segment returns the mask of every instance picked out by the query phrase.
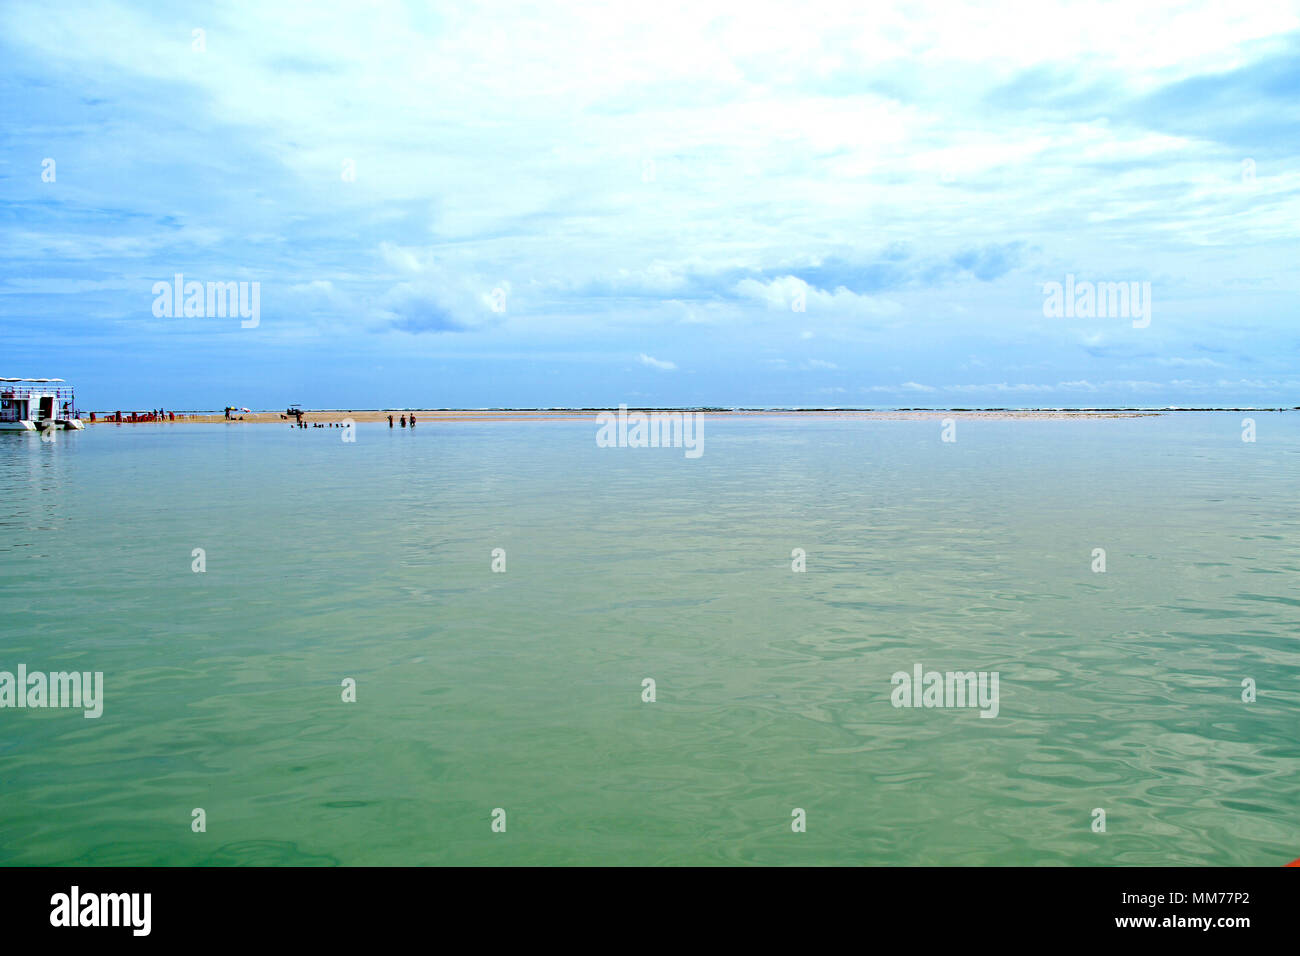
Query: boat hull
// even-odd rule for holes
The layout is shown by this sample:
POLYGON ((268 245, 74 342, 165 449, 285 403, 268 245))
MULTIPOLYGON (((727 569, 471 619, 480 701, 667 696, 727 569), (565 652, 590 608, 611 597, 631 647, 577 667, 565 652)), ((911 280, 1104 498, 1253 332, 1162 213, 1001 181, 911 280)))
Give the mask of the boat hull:
MULTIPOLYGON (((16 421, 0 421, 0 431, 39 431, 38 423, 30 420, 18 420, 16 421)), ((84 430, 84 423, 76 419, 61 419, 53 421, 55 426, 64 430, 84 430)))

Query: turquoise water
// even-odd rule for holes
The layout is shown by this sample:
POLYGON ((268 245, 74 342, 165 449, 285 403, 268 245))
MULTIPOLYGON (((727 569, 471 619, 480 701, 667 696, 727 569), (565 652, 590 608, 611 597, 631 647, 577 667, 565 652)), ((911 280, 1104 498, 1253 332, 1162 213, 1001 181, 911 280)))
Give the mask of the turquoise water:
POLYGON ((103 671, 106 701, 98 721, 71 710, 0 709, 0 864, 1279 864, 1300 856, 1300 415, 1256 413, 1258 442, 1241 442, 1241 413, 1082 421, 958 421, 956 443, 941 443, 939 421, 706 420, 703 458, 668 449, 596 448, 594 422, 422 424, 415 433, 362 424, 352 445, 338 431, 255 425, 95 426, 45 445, 32 435, 0 434, 0 669, 103 671), (892 673, 927 669, 999 672, 1000 712, 892 707, 892 673), (791 549, 806 550, 807 573, 791 572, 791 549), (1092 573, 1093 548, 1106 549, 1107 573, 1092 573), (206 810, 207 832, 191 831, 192 809, 206 810), (1243 678, 1257 681, 1258 700, 1241 701, 1243 678), (792 809, 806 810, 807 832, 792 832, 792 809), (356 703, 342 702, 343 678, 357 681, 356 703), (491 571, 493 548, 506 549, 506 572, 491 571), (1092 832, 1094 807, 1106 810, 1106 833, 1092 832), (193 548, 205 549, 206 572, 192 572, 193 548), (506 832, 492 832, 493 809, 506 810, 506 832), (656 681, 656 701, 642 702, 642 679, 656 681))

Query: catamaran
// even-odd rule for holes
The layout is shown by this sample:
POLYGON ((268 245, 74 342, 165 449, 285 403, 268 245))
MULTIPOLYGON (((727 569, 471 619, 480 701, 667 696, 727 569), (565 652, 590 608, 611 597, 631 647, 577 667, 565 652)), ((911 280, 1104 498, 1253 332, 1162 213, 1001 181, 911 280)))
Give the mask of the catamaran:
POLYGON ((56 428, 79 430, 85 428, 76 411, 73 387, 58 378, 0 378, 0 430, 19 430, 34 431, 56 428))

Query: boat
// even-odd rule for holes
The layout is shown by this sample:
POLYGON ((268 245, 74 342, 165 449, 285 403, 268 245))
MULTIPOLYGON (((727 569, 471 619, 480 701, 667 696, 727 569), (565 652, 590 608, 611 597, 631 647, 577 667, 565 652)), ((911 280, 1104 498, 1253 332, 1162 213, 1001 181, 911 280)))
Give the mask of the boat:
POLYGON ((50 429, 79 430, 85 428, 75 407, 74 389, 61 378, 16 378, 0 377, 0 431, 42 431, 50 429))

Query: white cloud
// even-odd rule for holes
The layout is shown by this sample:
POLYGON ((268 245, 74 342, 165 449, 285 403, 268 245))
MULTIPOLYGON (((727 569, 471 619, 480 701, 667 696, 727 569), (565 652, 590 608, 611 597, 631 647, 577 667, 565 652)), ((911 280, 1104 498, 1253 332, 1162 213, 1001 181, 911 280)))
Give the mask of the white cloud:
POLYGON ((1223 367, 1223 363, 1218 362, 1207 357, 1189 358, 1172 357, 1170 358, 1158 358, 1154 361, 1161 365, 1173 367, 1223 367))
POLYGON ((897 302, 877 296, 861 295, 840 286, 832 292, 818 288, 795 276, 787 275, 765 281, 749 278, 741 280, 735 285, 735 291, 739 296, 765 305, 767 309, 798 314, 805 313, 816 316, 883 316, 898 314, 902 308, 897 302))
POLYGON ((642 365, 659 370, 673 370, 677 369, 677 365, 673 361, 660 360, 644 353, 640 353, 638 360, 642 365))

